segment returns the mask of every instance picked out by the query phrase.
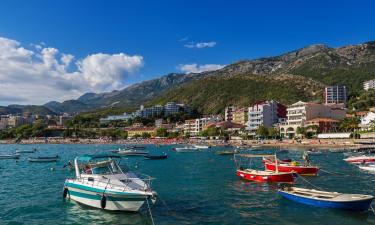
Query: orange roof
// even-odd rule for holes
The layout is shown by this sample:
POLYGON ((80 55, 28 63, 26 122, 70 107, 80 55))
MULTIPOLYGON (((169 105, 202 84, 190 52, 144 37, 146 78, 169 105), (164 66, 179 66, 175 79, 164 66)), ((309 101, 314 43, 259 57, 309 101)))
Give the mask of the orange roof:
POLYGON ((305 122, 340 122, 340 120, 329 118, 314 118, 316 119, 312 119, 305 122))

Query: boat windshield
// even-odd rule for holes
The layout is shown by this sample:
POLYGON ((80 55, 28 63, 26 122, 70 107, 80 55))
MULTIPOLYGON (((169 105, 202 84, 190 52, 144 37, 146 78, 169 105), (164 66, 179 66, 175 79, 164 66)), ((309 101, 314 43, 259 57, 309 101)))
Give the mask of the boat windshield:
POLYGON ((113 159, 108 159, 110 160, 95 162, 91 162, 84 164, 81 165, 81 172, 84 174, 118 174, 123 172, 117 163, 118 162, 111 160, 113 159))

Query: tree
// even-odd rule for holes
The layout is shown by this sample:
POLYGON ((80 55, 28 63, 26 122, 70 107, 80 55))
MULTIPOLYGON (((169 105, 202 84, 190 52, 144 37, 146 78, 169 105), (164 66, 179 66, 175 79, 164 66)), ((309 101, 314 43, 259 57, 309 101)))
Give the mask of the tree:
POLYGON ((207 128, 207 135, 210 136, 218 136, 220 133, 220 128, 219 128, 215 126, 211 126, 207 128))
POLYGON ((156 136, 159 137, 167 137, 168 133, 167 129, 165 128, 158 128, 156 131, 156 136))
POLYGON ((262 125, 260 125, 257 130, 256 132, 257 136, 262 137, 263 137, 263 138, 268 136, 268 130, 262 125))
POLYGON ((350 118, 346 118, 341 121, 340 126, 339 125, 340 130, 347 132, 349 131, 352 132, 358 129, 359 128, 360 118, 356 117, 352 117, 350 118))
POLYGON ((143 132, 142 134, 142 138, 147 139, 147 138, 151 138, 151 134, 146 132, 143 132))
POLYGON ((272 126, 268 128, 268 136, 272 138, 275 138, 278 134, 277 130, 273 127, 272 126))

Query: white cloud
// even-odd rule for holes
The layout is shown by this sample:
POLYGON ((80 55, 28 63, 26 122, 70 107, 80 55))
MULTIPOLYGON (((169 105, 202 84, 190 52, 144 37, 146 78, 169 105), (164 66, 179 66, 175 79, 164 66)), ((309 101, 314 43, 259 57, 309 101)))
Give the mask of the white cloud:
POLYGON ((190 48, 199 48, 197 49, 206 48, 210 48, 214 47, 217 43, 218 42, 211 41, 209 42, 197 42, 199 43, 191 42, 189 43, 184 45, 185 47, 190 48))
POLYGON ((42 104, 52 100, 56 100, 61 101, 75 98, 84 93, 90 91, 98 92, 107 91, 124 87, 127 78, 143 66, 143 57, 138 55, 130 56, 124 53, 112 54, 114 55, 100 53, 90 55, 82 59, 75 60, 73 55, 69 54, 60 53, 58 49, 50 47, 45 47, 44 43, 37 46, 32 44, 32 50, 24 47, 18 41, 0 37, 0 105, 13 104, 42 104))
POLYGON ((195 63, 191 64, 187 64, 181 65, 177 68, 182 72, 187 73, 199 73, 209 71, 217 70, 222 68, 226 65, 216 64, 209 64, 199 65, 195 63))

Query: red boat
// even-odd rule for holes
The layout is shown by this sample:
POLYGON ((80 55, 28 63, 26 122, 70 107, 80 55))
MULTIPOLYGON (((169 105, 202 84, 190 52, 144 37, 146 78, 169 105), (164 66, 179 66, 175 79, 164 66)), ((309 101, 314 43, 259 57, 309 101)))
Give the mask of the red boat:
MULTIPOLYGON (((313 176, 317 176, 318 173, 320 168, 316 166, 302 165, 296 165, 292 162, 280 162, 282 163, 278 163, 278 171, 283 172, 292 172, 296 173, 300 175, 313 176)), ((266 170, 271 171, 276 171, 276 165, 274 161, 269 159, 264 159, 263 161, 265 165, 266 170)))
MULTIPOLYGON (((276 171, 267 171, 251 169, 245 169, 241 167, 236 171, 236 175, 243 179, 252 181, 261 182, 276 182, 293 183, 294 181, 294 177, 293 172, 281 172, 276 169, 276 171)), ((273 156, 277 161, 276 156, 272 155, 262 155, 242 154, 236 154, 235 157, 237 156, 246 157, 268 157, 273 156)))

